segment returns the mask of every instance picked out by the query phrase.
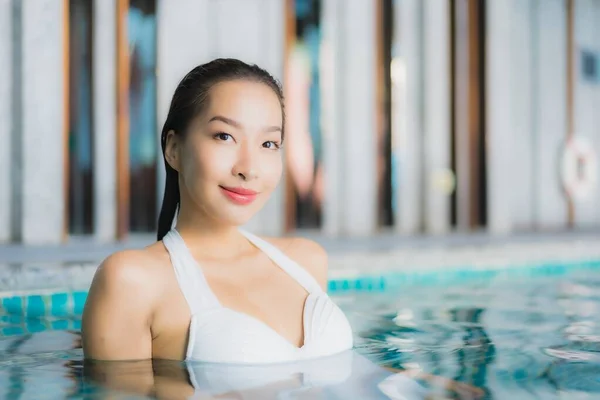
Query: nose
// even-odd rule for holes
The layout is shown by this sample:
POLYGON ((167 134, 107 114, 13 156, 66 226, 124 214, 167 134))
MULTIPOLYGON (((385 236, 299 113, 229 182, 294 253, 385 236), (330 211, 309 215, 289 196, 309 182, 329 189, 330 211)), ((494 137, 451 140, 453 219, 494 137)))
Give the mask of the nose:
POLYGON ((256 162, 256 158, 247 144, 243 144, 245 145, 240 146, 237 159, 232 170, 233 175, 240 178, 245 181, 255 180, 258 176, 256 162))

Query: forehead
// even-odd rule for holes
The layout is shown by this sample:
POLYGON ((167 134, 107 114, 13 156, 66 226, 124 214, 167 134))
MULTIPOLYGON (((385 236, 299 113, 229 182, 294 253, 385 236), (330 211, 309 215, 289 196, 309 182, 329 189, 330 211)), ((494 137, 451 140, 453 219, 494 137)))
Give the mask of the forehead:
POLYGON ((207 120, 217 115, 236 120, 242 125, 252 126, 259 125, 275 125, 280 126, 282 122, 282 114, 281 105, 278 97, 274 91, 266 84, 259 82, 244 80, 235 80, 231 81, 221 82, 213 86, 209 93, 208 106, 206 110, 206 114, 207 120))

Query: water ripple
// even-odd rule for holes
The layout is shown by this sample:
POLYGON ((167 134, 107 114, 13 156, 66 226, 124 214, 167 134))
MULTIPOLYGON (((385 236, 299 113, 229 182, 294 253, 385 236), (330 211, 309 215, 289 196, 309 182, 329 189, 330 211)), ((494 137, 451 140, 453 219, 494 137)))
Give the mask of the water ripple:
MULTIPOLYGON (((600 273, 593 271, 586 272, 562 277, 480 282, 444 287, 405 287, 401 291, 377 293, 346 293, 334 297, 347 314, 356 334, 356 349, 379 364, 400 369, 417 369, 484 389, 486 399, 562 399, 597 398, 600 391, 600 273)), ((42 317, 29 318, 25 315, 0 314, 0 385, 4 376, 10 376, 11 381, 27 385, 27 377, 56 373, 62 377, 69 376, 70 392, 81 396, 81 344, 78 332, 79 315, 65 315, 59 318, 42 317)))

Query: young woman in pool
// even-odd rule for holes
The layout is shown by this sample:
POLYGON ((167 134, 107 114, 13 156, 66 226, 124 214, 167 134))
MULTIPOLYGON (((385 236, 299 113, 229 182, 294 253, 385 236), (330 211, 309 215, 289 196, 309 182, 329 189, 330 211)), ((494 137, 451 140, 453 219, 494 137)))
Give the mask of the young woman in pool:
POLYGON ((83 349, 86 358, 108 360, 148 359, 152 358, 233 363, 262 363, 296 361, 339 353, 352 347, 352 332, 344 315, 326 294, 327 260, 325 251, 315 242, 298 238, 260 238, 240 228, 260 210, 281 180, 284 137, 284 112, 282 91, 276 80, 265 70, 233 59, 219 59, 195 68, 185 76, 176 89, 161 136, 166 172, 166 185, 158 229, 158 241, 144 249, 119 252, 107 258, 98 269, 91 286, 82 321, 83 349))
MULTIPOLYGON (((188 396, 193 393, 218 394, 247 391, 273 394, 277 392, 352 383, 354 396, 364 388, 374 389, 385 398, 399 398, 409 392, 424 398, 422 391, 408 378, 372 364, 351 351, 353 344, 352 331, 346 317, 326 293, 327 256, 316 242, 299 238, 261 238, 240 228, 259 211, 279 183, 282 172, 282 149, 285 122, 282 91, 275 79, 264 70, 233 59, 218 59, 195 68, 185 76, 176 89, 161 136, 166 172, 166 186, 159 221, 157 242, 141 250, 128 250, 111 255, 99 266, 90 288, 82 319, 82 346, 89 376, 106 386, 138 393, 188 396), (184 376, 160 360, 204 361, 203 366, 191 362, 184 376), (376 382, 360 387, 363 381, 377 377, 376 382)), ((457 393, 465 389, 461 384, 423 374, 422 378, 457 393)))

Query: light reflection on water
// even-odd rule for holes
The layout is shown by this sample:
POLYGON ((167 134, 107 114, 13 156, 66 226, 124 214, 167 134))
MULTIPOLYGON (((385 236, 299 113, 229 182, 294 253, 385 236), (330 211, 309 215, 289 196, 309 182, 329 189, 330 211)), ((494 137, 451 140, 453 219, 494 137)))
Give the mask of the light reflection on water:
MULTIPOLYGON (((445 287, 408 287, 396 293, 353 293, 334 295, 335 299, 346 312, 357 334, 356 352, 379 365, 399 369, 420 370, 449 380, 444 381, 428 380, 441 393, 454 380, 482 389, 486 399, 520 399, 599 398, 600 391, 600 272, 586 271, 565 276, 516 281, 484 281, 445 287)), ((361 358, 330 358, 302 367, 256 370, 235 368, 224 370, 219 367, 168 362, 109 363, 101 365, 83 365, 79 333, 75 330, 46 330, 36 333, 0 337, 0 399, 104 398, 115 387, 129 394, 121 398, 132 398, 132 392, 160 398, 188 398, 199 387, 204 394, 196 393, 195 398, 389 398, 391 385, 417 397, 422 384, 406 378, 392 379, 399 375, 377 367, 361 358)), ((20 324, 23 317, 3 316, 0 325, 20 324)), ((466 398, 475 394, 466 387, 452 387, 466 398)), ((53 326, 47 321, 38 321, 43 326, 53 326)), ((79 315, 67 316, 77 322, 79 315)))

